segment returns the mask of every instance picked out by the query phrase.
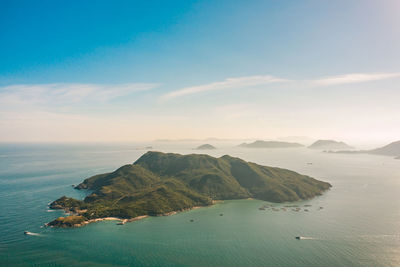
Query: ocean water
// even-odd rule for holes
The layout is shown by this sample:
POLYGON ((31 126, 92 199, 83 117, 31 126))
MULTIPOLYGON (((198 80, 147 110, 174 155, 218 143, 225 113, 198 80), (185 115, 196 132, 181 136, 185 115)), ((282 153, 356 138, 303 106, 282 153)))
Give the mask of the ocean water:
MULTIPOLYGON (((85 192, 72 189, 71 185, 80 183, 83 179, 95 174, 111 171, 124 164, 133 162, 146 152, 142 147, 152 145, 154 150, 187 154, 197 152, 193 150, 194 144, 182 143, 177 144, 169 143, 139 144, 0 144, 0 266, 239 266, 400 266, 400 160, 382 156, 328 154, 303 148, 287 149, 250 149, 236 148, 229 144, 219 144, 220 149, 206 152, 213 156, 220 156, 227 154, 265 165, 287 168, 331 183, 333 188, 322 196, 295 204, 303 206, 302 211, 264 211, 257 209, 267 202, 256 200, 227 201, 208 207, 163 217, 152 217, 120 226, 112 221, 94 223, 82 228, 68 229, 54 229, 41 226, 64 213, 60 211, 48 211, 47 204, 63 195, 81 198, 85 197, 85 192), (23 235, 24 230, 32 232, 37 235, 23 235), (296 240, 294 236, 305 236, 305 240, 296 240), (304 205, 311 205, 308 212, 304 212, 304 205)), ((278 209, 286 204, 274 204, 278 209)))

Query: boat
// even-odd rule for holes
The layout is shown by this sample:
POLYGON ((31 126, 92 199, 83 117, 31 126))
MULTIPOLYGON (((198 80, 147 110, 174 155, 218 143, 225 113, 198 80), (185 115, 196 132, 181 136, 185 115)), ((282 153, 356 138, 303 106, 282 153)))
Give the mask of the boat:
POLYGON ((221 216, 223 216, 222 212, 220 215, 221 216))
POLYGON ((27 235, 29 234, 29 231, 24 231, 24 234, 27 235))
POLYGON ((300 236, 296 236, 295 239, 300 240, 303 238, 300 236))

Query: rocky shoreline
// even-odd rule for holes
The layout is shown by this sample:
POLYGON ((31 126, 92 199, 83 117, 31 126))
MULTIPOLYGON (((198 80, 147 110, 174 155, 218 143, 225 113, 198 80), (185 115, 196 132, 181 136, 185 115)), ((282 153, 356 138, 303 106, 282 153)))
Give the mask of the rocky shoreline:
MULTIPOLYGON (((64 208, 65 214, 71 214, 65 217, 60 217, 50 222, 45 224, 46 227, 56 227, 65 228, 82 227, 94 222, 105 221, 119 221, 118 225, 124 225, 125 223, 137 221, 143 219, 150 217, 149 215, 143 215, 127 219, 128 218, 108 217, 98 218, 86 220, 82 215, 78 212, 72 214, 70 210, 64 208)), ((173 211, 157 215, 153 217, 170 216, 175 215, 175 214, 200 208, 203 206, 195 206, 195 207, 184 209, 177 211, 173 211)), ((213 202, 213 204, 215 203, 217 202, 213 202)))

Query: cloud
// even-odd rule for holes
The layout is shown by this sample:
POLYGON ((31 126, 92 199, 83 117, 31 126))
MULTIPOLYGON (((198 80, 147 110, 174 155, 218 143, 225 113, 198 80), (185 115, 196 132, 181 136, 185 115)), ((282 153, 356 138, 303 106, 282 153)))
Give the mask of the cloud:
POLYGON ((187 87, 165 94, 162 98, 165 100, 167 100, 187 95, 195 94, 208 91, 213 91, 231 88, 247 87, 252 86, 268 84, 270 83, 285 82, 286 80, 267 75, 265 76, 249 76, 232 78, 228 78, 223 81, 206 84, 197 86, 187 87))
POLYGON ((56 83, 54 84, 25 84, 0 87, 0 104, 11 106, 15 105, 40 104, 62 105, 67 104, 73 104, 83 102, 106 102, 112 99, 130 94, 136 92, 150 90, 158 86, 158 84, 144 83, 119 84, 115 85, 89 84, 80 84, 56 83))
POLYGON ((232 88, 237 88, 283 82, 291 82, 291 84, 302 86, 322 86, 337 85, 355 83, 360 83, 381 80, 400 77, 400 73, 356 73, 312 79, 313 80, 292 80, 280 78, 268 75, 239 77, 233 78, 228 78, 223 81, 206 84, 195 86, 187 87, 167 93, 160 98, 164 100, 168 100, 182 96, 195 94, 210 91, 214 91, 232 88))
POLYGON ((360 83, 374 81, 387 79, 400 77, 400 73, 376 73, 372 74, 364 73, 355 73, 351 74, 347 74, 338 76, 327 77, 318 79, 312 81, 313 84, 319 86, 339 85, 343 84, 360 83))

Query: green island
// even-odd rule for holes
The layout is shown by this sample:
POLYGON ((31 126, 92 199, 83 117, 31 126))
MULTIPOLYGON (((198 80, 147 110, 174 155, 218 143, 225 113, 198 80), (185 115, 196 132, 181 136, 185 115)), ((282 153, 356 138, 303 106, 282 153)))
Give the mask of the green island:
POLYGON ((91 190, 90 194, 82 201, 64 196, 49 204, 51 209, 62 209, 71 215, 59 218, 47 224, 48 226, 64 227, 81 226, 94 221, 113 219, 121 220, 122 224, 126 222, 143 218, 147 216, 157 216, 168 215, 198 207, 211 205, 214 201, 221 200, 254 198, 272 202, 291 202, 311 198, 320 195, 331 187, 329 183, 320 181, 310 177, 285 169, 263 166, 226 155, 219 158, 197 154, 183 155, 170 153, 152 152, 147 152, 134 163, 123 166, 113 172, 96 175, 85 180, 74 188, 91 190))

